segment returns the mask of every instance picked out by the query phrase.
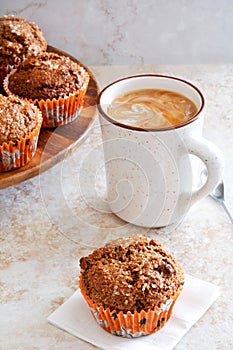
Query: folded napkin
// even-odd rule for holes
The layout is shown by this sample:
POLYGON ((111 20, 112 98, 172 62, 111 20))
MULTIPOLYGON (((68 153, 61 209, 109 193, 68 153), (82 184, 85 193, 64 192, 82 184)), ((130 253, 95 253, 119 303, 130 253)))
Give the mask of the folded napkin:
POLYGON ((161 330, 153 334, 132 339, 124 338, 113 335, 105 331, 97 324, 90 311, 79 290, 78 290, 62 305, 48 317, 48 321, 59 328, 96 346, 104 349, 119 350, 162 350, 171 350, 181 339, 184 335, 192 326, 206 311, 216 299, 219 294, 219 288, 212 284, 201 280, 186 274, 184 287, 174 307, 172 315, 170 319, 161 330))

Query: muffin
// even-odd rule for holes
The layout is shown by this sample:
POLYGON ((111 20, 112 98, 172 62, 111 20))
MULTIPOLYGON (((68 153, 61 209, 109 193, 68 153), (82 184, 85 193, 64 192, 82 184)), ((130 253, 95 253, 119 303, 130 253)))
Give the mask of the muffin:
POLYGON ((35 154, 37 146, 38 138, 42 122, 42 118, 40 110, 35 106, 14 96, 7 97, 0 94, 0 172, 3 172, 15 169, 23 166, 29 162, 35 154))
POLYGON ((89 255, 80 259, 80 266, 81 270, 79 283, 81 292, 98 323, 107 331, 115 335, 126 337, 137 337, 153 333, 157 331, 164 326, 170 317, 174 305, 183 287, 184 281, 184 274, 182 268, 171 253, 165 246, 154 239, 149 239, 143 236, 133 236, 129 238, 123 238, 113 241, 101 248, 95 250, 89 255))
POLYGON ((3 80, 6 74, 14 67, 16 67, 21 63, 27 58, 33 55, 36 55, 41 52, 47 50, 47 44, 43 34, 40 28, 35 24, 30 22, 23 18, 10 15, 12 16, 4 16, 0 18, 0 84, 2 85, 3 80))
POLYGON ((46 52, 26 60, 15 70, 10 73, 6 78, 4 82, 4 86, 5 90, 8 95, 13 94, 25 99, 39 106, 42 112, 43 122, 42 127, 54 127, 69 123, 75 119, 79 114, 83 105, 83 98, 87 89, 89 81, 89 75, 84 68, 77 63, 73 61, 68 57, 52 53, 46 52))

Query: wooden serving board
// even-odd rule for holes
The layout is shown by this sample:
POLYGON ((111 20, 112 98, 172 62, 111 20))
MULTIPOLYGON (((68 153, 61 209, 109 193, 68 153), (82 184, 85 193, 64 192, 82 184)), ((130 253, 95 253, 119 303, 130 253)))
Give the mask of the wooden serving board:
POLYGON ((96 115, 97 109, 96 110, 97 97, 99 90, 97 82, 94 76, 85 65, 70 55, 54 47, 48 46, 47 51, 56 53, 67 56, 81 65, 87 70, 90 76, 90 81, 84 100, 84 106, 78 118, 69 124, 52 129, 41 129, 36 153, 32 160, 28 164, 21 168, 11 171, 3 173, 0 173, 0 189, 2 189, 14 185, 37 175, 53 166, 75 150, 85 139, 89 133, 90 127, 96 115))

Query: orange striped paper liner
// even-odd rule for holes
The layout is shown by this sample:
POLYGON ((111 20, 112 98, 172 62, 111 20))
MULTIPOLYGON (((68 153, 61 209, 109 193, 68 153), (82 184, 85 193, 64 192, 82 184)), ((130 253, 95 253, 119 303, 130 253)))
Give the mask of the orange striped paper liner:
POLYGON ((148 311, 142 310, 139 312, 135 311, 133 312, 129 311, 125 314, 123 311, 117 312, 114 310, 112 311, 108 308, 105 309, 93 302, 87 294, 83 286, 83 280, 81 275, 80 277, 79 285, 82 294, 87 303, 90 308, 93 315, 96 320, 101 327, 108 332, 115 335, 124 337, 131 338, 139 337, 143 335, 148 335, 156 332, 164 326, 171 316, 174 305, 182 289, 181 287, 173 296, 171 296, 167 303, 148 311))
MULTIPOLYGON (((57 99, 46 99, 48 100, 40 99, 42 100, 35 99, 35 100, 24 98, 24 99, 37 106, 38 106, 42 113, 43 120, 42 127, 45 128, 52 128, 67 124, 71 122, 77 118, 81 111, 83 106, 84 101, 84 97, 86 93, 88 86, 90 78, 89 74, 85 70, 84 82, 82 86, 79 90, 64 97, 60 97, 57 99)), ((8 81, 10 74, 14 74, 13 70, 4 80, 3 84, 5 92, 9 95, 15 95, 9 90, 8 85, 8 81)))

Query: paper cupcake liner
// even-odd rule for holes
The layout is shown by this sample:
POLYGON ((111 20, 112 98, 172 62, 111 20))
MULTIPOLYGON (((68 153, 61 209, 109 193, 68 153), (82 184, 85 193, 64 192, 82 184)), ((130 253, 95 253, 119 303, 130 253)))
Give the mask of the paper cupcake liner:
MULTIPOLYGON (((42 127, 47 128, 52 128, 67 124, 76 119, 80 113, 83 106, 84 99, 88 86, 90 78, 88 73, 85 72, 84 82, 82 86, 79 90, 64 97, 64 98, 60 97, 57 99, 38 100, 38 99, 33 100, 24 98, 24 100, 27 100, 37 106, 38 106, 42 113, 43 120, 42 127)), ((9 95, 15 95, 9 90, 8 85, 9 74, 4 80, 3 84, 5 92, 9 95)))
POLYGON ((144 335, 148 335, 156 332, 164 326, 171 316, 174 305, 182 289, 180 289, 164 304, 151 310, 146 311, 142 310, 139 312, 135 311, 133 312, 129 311, 125 314, 123 311, 117 312, 114 310, 112 311, 108 308, 105 309, 101 306, 99 306, 92 301, 85 291, 82 284, 82 276, 79 283, 81 292, 84 298, 88 304, 95 319, 100 326, 105 330, 111 334, 128 338, 134 338, 139 337, 144 335))
POLYGON ((36 127, 30 134, 23 138, 18 141, 6 143, 4 142, 0 147, 0 172, 4 172, 16 169, 22 167, 28 163, 32 159, 36 152, 39 135, 42 123, 42 117, 40 116, 38 120, 38 123, 36 127))
POLYGON ((5 78, 14 68, 13 66, 9 65, 6 66, 2 65, 1 67, 0 65, 0 87, 1 89, 3 87, 3 83, 5 78))

